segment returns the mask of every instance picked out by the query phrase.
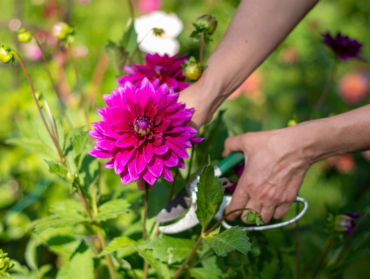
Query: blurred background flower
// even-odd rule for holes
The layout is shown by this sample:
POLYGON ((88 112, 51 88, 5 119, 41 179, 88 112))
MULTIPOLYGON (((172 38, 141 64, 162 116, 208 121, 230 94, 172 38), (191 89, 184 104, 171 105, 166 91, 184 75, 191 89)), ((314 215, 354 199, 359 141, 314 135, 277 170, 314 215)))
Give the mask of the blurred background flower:
POLYGON ((327 163, 328 162, 330 167, 335 168, 339 171, 343 173, 348 173, 352 172, 355 168, 356 164, 352 154, 346 154, 344 155, 340 155, 331 157, 327 159, 327 163))
POLYGON ((144 14, 152 12, 158 10, 162 7, 162 1, 160 0, 137 0, 136 5, 137 3, 137 7, 140 12, 140 13, 144 14))
POLYGON ((135 29, 138 34, 139 47, 142 51, 147 52, 152 54, 157 53, 161 55, 167 54, 170 56, 172 56, 179 52, 180 47, 179 42, 175 39, 181 32, 183 28, 183 24, 182 22, 175 13, 168 13, 161 11, 155 11, 135 19, 135 29), (164 30, 164 33, 160 36, 156 36, 152 31, 153 28, 159 28, 164 30))
POLYGON ((359 72, 355 73, 351 73, 344 75, 340 78, 338 86, 338 90, 340 95, 347 104, 353 105, 358 103, 365 99, 368 94, 369 90, 369 82, 367 78, 364 73, 359 72))
POLYGON ((21 46, 23 54, 29 59, 33 61, 36 61, 40 59, 42 55, 41 52, 40 48, 39 48, 34 39, 31 39, 33 40, 29 43, 22 43, 21 46))
POLYGON ((352 233, 355 227, 355 219, 359 218, 360 215, 358 213, 352 212, 348 212, 348 213, 335 216, 335 224, 334 222, 335 229, 336 231, 344 233, 352 233))

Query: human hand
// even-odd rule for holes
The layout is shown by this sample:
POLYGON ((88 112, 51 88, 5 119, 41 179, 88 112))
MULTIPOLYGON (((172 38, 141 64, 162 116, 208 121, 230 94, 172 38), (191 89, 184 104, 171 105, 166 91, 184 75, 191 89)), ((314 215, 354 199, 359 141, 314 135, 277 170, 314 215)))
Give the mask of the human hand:
MULTIPOLYGON (((225 148, 223 154, 226 158, 231 152, 243 151, 245 155, 245 168, 243 173, 233 194, 232 201, 226 209, 226 214, 233 210, 243 208, 250 208, 261 214, 263 220, 267 223, 272 217, 278 219, 284 216, 288 211, 296 196, 301 185, 306 172, 311 164, 300 141, 294 137, 292 131, 294 127, 284 129, 261 132, 247 133, 243 135, 228 138, 225 142, 225 148)), ((237 212, 230 215, 227 219, 231 221, 235 220, 242 212, 237 212)), ((242 221, 246 222, 245 217, 242 221)))

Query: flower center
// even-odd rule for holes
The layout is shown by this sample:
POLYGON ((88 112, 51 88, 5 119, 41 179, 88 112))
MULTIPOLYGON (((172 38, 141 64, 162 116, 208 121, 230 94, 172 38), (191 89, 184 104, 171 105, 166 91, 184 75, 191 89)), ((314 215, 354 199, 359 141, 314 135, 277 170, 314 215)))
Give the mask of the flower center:
POLYGON ((134 131, 143 136, 145 136, 151 131, 152 125, 152 124, 148 117, 145 116, 141 117, 137 117, 134 123, 134 131))

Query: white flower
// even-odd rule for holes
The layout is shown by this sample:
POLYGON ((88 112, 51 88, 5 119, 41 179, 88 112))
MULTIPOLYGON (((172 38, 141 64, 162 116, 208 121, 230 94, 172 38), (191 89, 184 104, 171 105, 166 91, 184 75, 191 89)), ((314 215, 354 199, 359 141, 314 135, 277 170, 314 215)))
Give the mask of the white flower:
POLYGON ((162 11, 154 11, 150 13, 135 19, 135 29, 138 35, 138 39, 139 47, 142 51, 147 52, 152 54, 157 53, 161 55, 167 54, 170 56, 172 56, 179 52, 179 42, 175 39, 181 32, 183 28, 182 21, 178 18, 176 14, 172 13, 168 14, 162 11), (154 28, 159 28, 164 30, 164 32, 160 37, 156 37, 151 30, 154 28))

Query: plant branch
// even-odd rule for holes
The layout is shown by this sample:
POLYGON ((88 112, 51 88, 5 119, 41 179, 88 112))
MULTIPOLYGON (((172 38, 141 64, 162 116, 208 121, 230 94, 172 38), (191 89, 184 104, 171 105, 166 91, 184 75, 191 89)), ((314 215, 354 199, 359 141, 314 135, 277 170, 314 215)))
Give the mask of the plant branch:
POLYGON ((22 59, 21 58, 18 54, 18 53, 13 50, 12 51, 12 52, 18 60, 20 63, 25 74, 30 87, 32 92, 33 97, 35 101, 39 112, 41 116, 43 122, 46 128, 48 133, 52 140, 58 152, 60 159, 64 166, 65 166, 63 155, 59 147, 59 145, 57 139, 53 136, 44 116, 42 112, 42 110, 40 106, 31 80, 27 70, 22 59))
POLYGON ((134 8, 133 4, 131 0, 128 0, 129 7, 130 9, 130 13, 132 20, 133 22, 135 17, 134 11, 134 8))
POLYGON ((190 267, 188 268, 191 269, 195 267, 199 264, 204 260, 208 258, 210 256, 214 254, 214 251, 212 251, 210 252, 201 258, 194 264, 190 267))
POLYGON ((70 128, 74 128, 73 127, 72 123, 65 111, 64 106, 59 90, 58 90, 54 81, 51 75, 50 68, 49 68, 47 60, 43 50, 43 48, 35 36, 32 33, 32 35, 36 42, 41 52, 42 58, 47 74, 52 85, 53 89, 56 94, 60 105, 61 111, 63 115, 66 119, 70 128))
MULTIPOLYGON (((144 208, 143 227, 143 228, 142 234, 144 242, 147 238, 146 237, 146 227, 147 215, 148 207, 149 191, 149 187, 147 182, 145 182, 145 195, 144 208)), ((144 259, 143 278, 144 279, 148 278, 147 277, 149 265, 144 259)))
POLYGON ((325 260, 327 253, 328 253, 333 241, 334 237, 332 236, 330 236, 324 252, 314 272, 312 276, 312 278, 316 278, 317 275, 322 265, 324 260, 325 260))
POLYGON ((193 146, 192 149, 190 158, 189 167, 186 179, 187 182, 189 182, 191 173, 193 159, 195 151, 195 146, 193 146))

